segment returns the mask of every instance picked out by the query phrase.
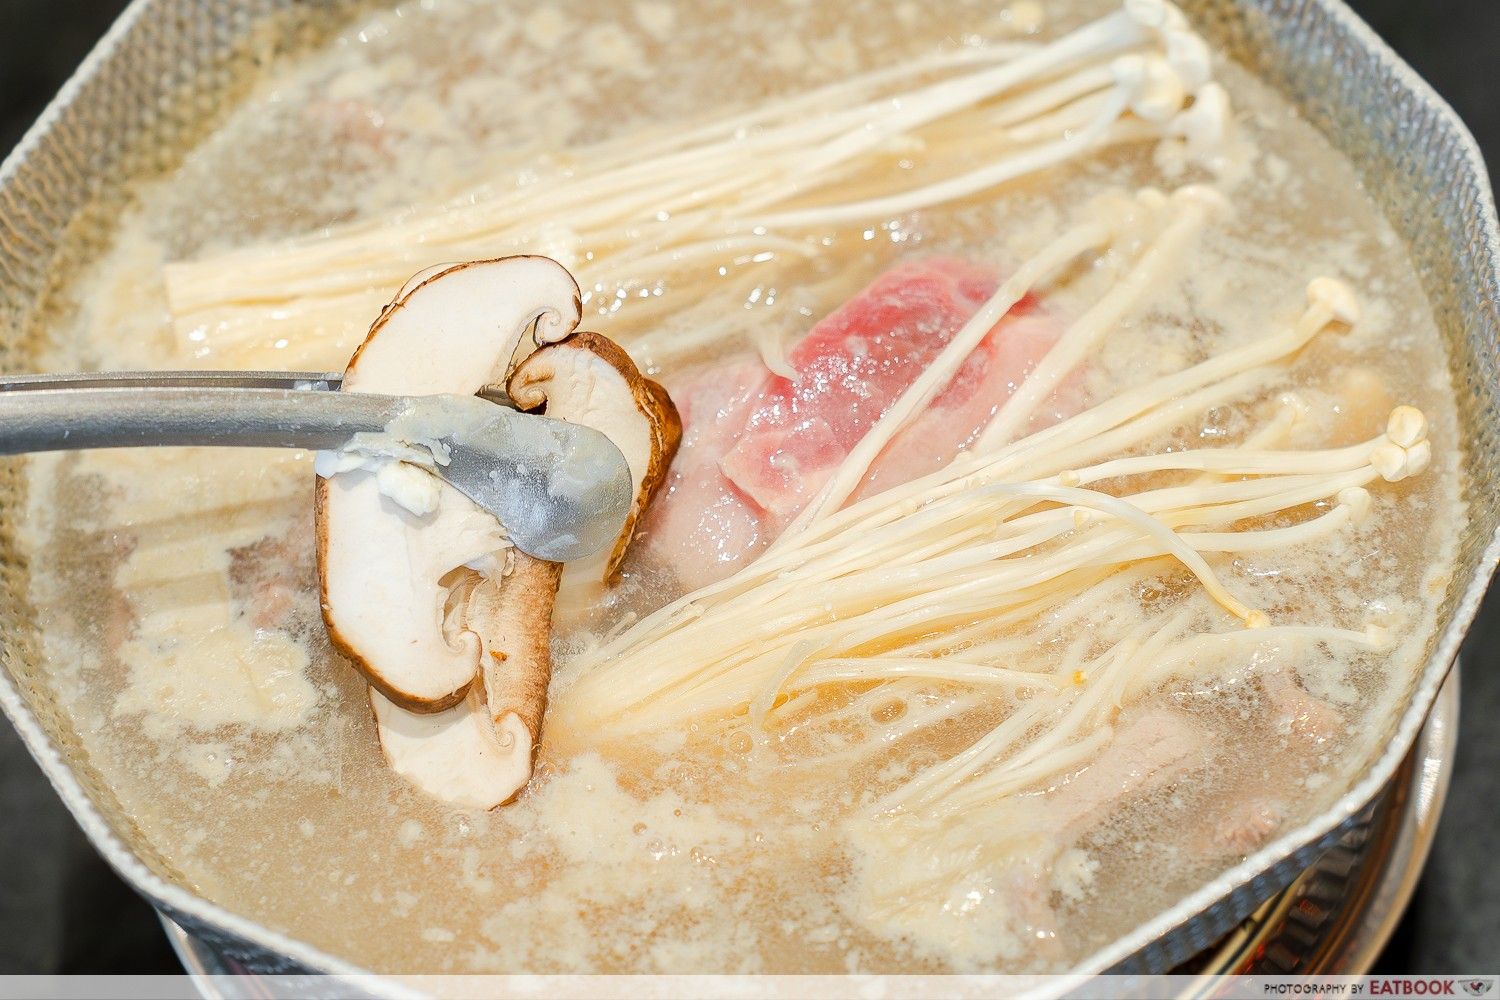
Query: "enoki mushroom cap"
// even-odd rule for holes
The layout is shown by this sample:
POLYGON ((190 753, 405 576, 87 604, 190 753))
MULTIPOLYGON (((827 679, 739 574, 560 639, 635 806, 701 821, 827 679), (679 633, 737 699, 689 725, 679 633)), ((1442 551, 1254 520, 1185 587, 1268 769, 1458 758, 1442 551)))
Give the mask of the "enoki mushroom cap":
POLYGON ((1348 509, 1351 521, 1355 524, 1360 524, 1367 518, 1371 510, 1372 504, 1371 496, 1367 490, 1361 487, 1351 487, 1340 491, 1336 496, 1337 502, 1348 509))
POLYGON ((1199 157, 1210 154, 1219 147, 1228 131, 1231 114, 1231 106, 1226 90, 1215 82, 1204 83, 1196 92, 1192 104, 1177 114, 1168 125, 1168 133, 1183 138, 1189 156, 1199 157))
POLYGON ((1210 81, 1212 74, 1211 50, 1205 40, 1192 31, 1173 30, 1166 33, 1166 58, 1186 89, 1196 96, 1201 96, 1198 90, 1210 81))
POLYGON ((1366 619, 1364 632, 1370 645, 1377 649, 1384 649, 1394 645, 1397 634, 1396 630, 1400 620, 1398 616, 1388 611, 1378 611, 1370 614, 1366 619))
POLYGON ((1172 26, 1169 23, 1174 13, 1180 18, 1180 11, 1165 0, 1125 0, 1124 9, 1128 16, 1143 27, 1159 30, 1172 26))
POLYGON ((1174 190, 1169 197, 1172 202, 1177 204, 1198 206, 1210 213, 1225 215, 1232 213, 1233 205, 1222 191, 1213 186, 1201 184, 1189 184, 1174 190))
POLYGON ((1386 482, 1397 482, 1418 474, 1430 464, 1431 454, 1430 442, 1423 441, 1410 448, 1403 448, 1391 442, 1379 446, 1373 450, 1370 461, 1372 466, 1386 482))
POLYGON ((1188 93, 1176 71, 1165 58, 1153 55, 1145 57, 1142 76, 1130 99, 1129 109, 1140 118, 1156 124, 1166 123, 1182 109, 1188 93))
POLYGON ((1357 296, 1349 285, 1337 279, 1325 276, 1321 276, 1310 281, 1306 290, 1309 305, 1315 307, 1325 307, 1329 312, 1333 320, 1348 326, 1356 324, 1360 320, 1361 310, 1357 296))
POLYGON ((1424 414, 1417 408, 1407 405, 1394 408, 1388 418, 1386 433, 1393 443, 1403 448, 1411 448, 1427 439, 1428 423, 1424 414))
POLYGON ((1403 405, 1394 409, 1388 419, 1385 439, 1372 450, 1370 460, 1372 467, 1388 482, 1397 482, 1425 471, 1431 460, 1431 445, 1427 438, 1427 421, 1424 414, 1414 407, 1403 405))

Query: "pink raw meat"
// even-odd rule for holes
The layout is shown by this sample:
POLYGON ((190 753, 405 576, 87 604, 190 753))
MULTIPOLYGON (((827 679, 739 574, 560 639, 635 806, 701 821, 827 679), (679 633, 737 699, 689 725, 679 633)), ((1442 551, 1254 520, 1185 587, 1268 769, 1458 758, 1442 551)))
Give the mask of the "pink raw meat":
POLYGON ((762 527, 760 512, 720 471, 717 460, 742 432, 766 373, 759 360, 743 360, 706 369, 690 379, 668 387, 683 424, 683 436, 665 486, 649 508, 643 536, 636 545, 675 570, 681 584, 690 590, 727 576, 759 552, 770 540, 762 527))
MULTIPOLYGON (((769 374, 759 362, 747 360, 713 366, 668 384, 684 421, 684 436, 666 492, 658 498, 644 538, 646 549, 676 568, 682 583, 692 589, 728 575, 767 545, 819 491, 850 451, 999 286, 996 274, 957 258, 929 258, 898 264, 818 324, 789 353, 796 381, 769 374)), ((908 425, 878 457, 854 500, 942 468, 967 446, 1057 339, 1059 326, 1028 299, 1018 304, 983 340, 927 410, 908 425)))

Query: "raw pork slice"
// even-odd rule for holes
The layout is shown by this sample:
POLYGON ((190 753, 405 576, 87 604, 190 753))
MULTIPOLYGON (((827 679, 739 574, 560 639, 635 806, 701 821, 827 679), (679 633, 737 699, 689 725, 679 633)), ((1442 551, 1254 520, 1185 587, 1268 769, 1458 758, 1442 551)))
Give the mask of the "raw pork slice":
MULTIPOLYGON (((724 577, 754 557, 816 495, 848 453, 999 286, 996 273, 954 258, 928 258, 898 264, 814 327, 789 353, 796 380, 769 374, 757 360, 738 360, 700 369, 668 384, 684 421, 684 436, 665 495, 659 496, 644 539, 646 551, 677 570, 681 583, 692 589, 724 577)), ((985 338, 927 410, 908 425, 880 455, 854 500, 937 470, 967 446, 1051 346, 1060 332, 1056 323, 1027 298, 1017 305, 985 338)))

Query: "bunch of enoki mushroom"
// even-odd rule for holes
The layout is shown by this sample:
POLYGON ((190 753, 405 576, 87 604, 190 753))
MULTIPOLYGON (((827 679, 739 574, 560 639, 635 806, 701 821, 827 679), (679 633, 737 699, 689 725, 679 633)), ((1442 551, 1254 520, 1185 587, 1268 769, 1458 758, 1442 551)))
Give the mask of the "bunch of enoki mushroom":
MULTIPOLYGON (((554 160, 493 164, 490 183, 404 215, 351 222, 296 238, 168 264, 163 275, 172 317, 184 348, 235 363, 274 341, 280 356, 310 366, 349 352, 350 321, 374 312, 389 289, 429 261, 539 252, 558 259, 584 280, 583 305, 602 329, 649 365, 663 365, 718 335, 726 320, 722 307, 667 337, 659 326, 731 281, 751 303, 781 287, 803 286, 826 255, 830 234, 857 234, 873 223, 942 205, 1121 146, 1151 145, 1164 165, 1221 167, 1232 122, 1227 94, 1213 79, 1209 47, 1166 0, 1125 0, 1119 9, 1045 43, 994 42, 902 60, 806 93, 763 102, 753 109, 691 128, 662 127, 645 136, 636 131, 554 160)), ((755 338, 755 319, 741 314, 734 337, 755 338)))
MULTIPOLYGON (((1192 187, 1168 197, 1148 190, 1066 232, 1020 267, 875 426, 770 550, 730 578, 688 594, 577 655, 548 722, 575 744, 648 739, 659 733, 743 729, 759 740, 823 706, 821 692, 844 690, 856 715, 915 686, 941 684, 963 693, 934 715, 911 714, 910 727, 937 724, 1001 694, 1026 693, 1025 703, 970 748, 919 773, 872 806, 872 817, 916 811, 960 814, 1083 763, 1109 742, 1112 714, 1156 685, 1269 640, 1382 648, 1388 623, 1371 619, 1362 630, 1276 620, 1236 598, 1206 557, 1312 543, 1360 524, 1370 507, 1369 485, 1416 475, 1431 459, 1425 418, 1413 407, 1396 407, 1383 434, 1353 446, 1307 452, 1276 449, 1298 413, 1291 405, 1237 447, 1151 452, 1152 439, 1211 407, 1257 394, 1318 334, 1357 322, 1359 308, 1351 289, 1326 277, 1310 282, 1306 310, 1285 328, 1111 396, 1048 428, 1022 436, 1026 415, 1185 252, 1218 199, 1192 187), (969 449, 942 470, 850 505, 846 502, 882 446, 940 390, 976 343, 1012 306, 1081 256, 1123 250, 1127 231, 1136 242, 1132 265, 1067 330, 969 449), (1099 587, 1167 561, 1181 566, 1240 627, 1226 631, 1211 617, 1176 614, 1104 649, 1066 648, 1048 670, 1010 667, 1044 617, 1056 623, 1099 587)), ((383 748, 397 770, 440 798, 483 807, 507 801, 527 782, 548 693, 550 609, 560 570, 509 548, 503 527, 446 487, 438 512, 418 517, 383 504, 376 476, 363 473, 322 481, 318 491, 324 614, 335 643, 368 675, 383 748)), ((681 429, 670 401, 608 340, 579 332, 576 288, 560 264, 532 256, 457 266, 417 276, 383 313, 347 371, 349 391, 473 392, 498 377, 518 405, 603 430, 628 457, 637 489, 631 522, 598 570, 609 580, 673 454, 681 429)), ((820 747, 815 756, 847 760, 880 752, 879 746, 820 747)))
MULTIPOLYGON (((1370 505, 1369 484, 1398 481, 1424 470, 1432 455, 1424 416, 1409 405, 1395 408, 1385 432, 1359 445, 1319 451, 1275 450, 1297 414, 1292 406, 1236 448, 1144 450, 1158 437, 1215 406, 1256 397, 1318 334, 1356 323, 1360 309, 1352 289, 1328 277, 1309 282, 1304 312, 1285 328, 1113 395, 1044 430, 1023 434, 1028 418, 1110 329, 1172 271, 1220 200, 1211 190, 1188 187, 1167 196, 1146 189, 1122 205, 1094 204, 1089 220, 1061 234, 1013 274, 873 427, 765 554, 727 579, 691 592, 578 656, 556 709, 558 725, 599 737, 637 737, 693 722, 762 729, 802 707, 821 687, 912 678, 1076 696, 1071 673, 1085 664, 1064 662, 1055 676, 1023 676, 1002 666, 1007 635, 1111 575, 1149 560, 1171 560, 1187 570, 1216 604, 1261 639, 1298 634, 1330 642, 1372 642, 1377 631, 1305 628, 1276 622, 1235 597, 1204 556, 1308 544, 1362 522, 1370 505), (944 387, 977 343, 1013 306, 1083 256, 1126 252, 1126 231, 1145 229, 1131 266, 1075 320, 969 447, 943 469, 848 505, 881 449, 944 387), (1299 522, 1266 527, 1264 522, 1287 515, 1299 522)), ((1151 683, 1138 675, 1110 695, 1112 705, 1151 683)), ((1061 731, 1064 741, 1089 733, 1081 718, 1061 731)), ((1053 758, 1060 767, 1087 754, 1081 746, 1053 758)), ((1143 675, 1159 681, 1171 672, 1158 665, 1143 675)), ((1189 663, 1172 648, 1161 663, 1189 663)))
MULTIPOLYGON (((383 495, 381 468, 333 472, 325 463, 316 493, 321 604, 330 639, 366 675, 381 744, 393 768, 427 792, 462 806, 489 808, 513 799, 529 779, 547 697, 552 605, 562 565, 533 558, 510 545, 503 524, 443 482, 435 509, 414 513, 383 495)), ((682 432, 677 413, 660 385, 645 379, 624 352, 603 337, 575 330, 580 318, 578 287, 565 269, 546 257, 515 257, 428 269, 410 280, 381 314, 346 370, 344 390, 398 394, 474 393, 497 382, 518 407, 603 431, 627 456, 634 490, 634 502, 617 543, 596 562, 605 583, 617 573, 636 521, 663 478, 682 432)))

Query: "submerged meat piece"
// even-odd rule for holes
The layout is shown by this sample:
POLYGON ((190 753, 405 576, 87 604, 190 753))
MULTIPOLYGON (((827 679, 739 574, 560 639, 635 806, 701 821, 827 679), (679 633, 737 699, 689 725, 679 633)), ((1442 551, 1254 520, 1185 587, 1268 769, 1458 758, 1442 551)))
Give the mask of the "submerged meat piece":
POLYGON ((1048 898, 1051 890, 1064 883, 1063 895, 1080 895, 1093 875, 1086 854, 1073 848, 1082 838, 1140 797, 1167 788, 1203 761, 1210 742, 1206 734, 1189 716, 1168 709, 1150 708, 1121 715, 1113 740, 1091 763, 1042 796, 1017 799, 1020 814, 1005 820, 1015 828, 1032 830, 1038 855, 1032 859, 1027 879, 1015 877, 1026 868, 1012 868, 1010 905, 1036 938, 1051 938, 1056 932, 1048 898), (1080 869, 1060 878, 1056 867, 1070 860, 1080 869))
POLYGON ((251 545, 230 552, 230 577, 235 600, 253 628, 291 630, 303 623, 298 619, 314 604, 307 596, 316 593, 316 568, 304 539, 311 534, 311 527, 298 525, 298 529, 278 535, 271 535, 251 545))
POLYGON ((1311 694, 1300 683, 1295 673, 1291 669, 1267 670, 1260 675, 1269 706, 1276 714, 1275 722, 1278 731, 1302 743, 1305 749, 1315 749, 1335 738, 1344 728, 1344 718, 1336 708, 1311 694))
POLYGON ((761 550, 770 540, 762 527, 760 514, 746 496, 722 473, 717 463, 727 443, 737 439, 754 404, 766 371, 759 361, 743 360, 700 373, 692 379, 668 386, 683 424, 681 443, 666 480, 666 488, 647 513, 640 547, 674 570, 682 584, 690 589, 727 576, 761 550))
MULTIPOLYGON (((1282 668, 1259 672, 1270 733, 1259 760, 1266 773, 1275 774, 1277 782, 1288 782, 1345 730, 1347 723, 1343 714, 1334 706, 1313 695, 1302 686, 1294 669, 1282 668)), ((1271 788, 1262 773, 1250 772, 1225 790, 1225 808, 1191 841, 1197 851, 1208 856, 1247 855, 1261 847, 1279 831, 1290 813, 1289 787, 1271 788)))
MULTIPOLYGON (((726 575, 753 557, 814 497, 851 450, 999 286, 996 274, 957 258, 930 258, 898 264, 818 324, 791 350, 788 360, 799 376, 793 380, 769 374, 757 363, 745 361, 714 366, 671 385, 685 424, 683 443, 666 494, 648 528, 647 546, 664 562, 679 569, 682 583, 694 588, 726 575)), ((912 422, 878 457, 855 500, 941 468, 971 441, 1057 339, 1058 326, 1025 299, 987 335, 924 414, 912 422)))
POLYGON ((1203 853, 1216 855, 1225 853, 1247 855, 1260 847, 1280 826, 1286 816, 1287 804, 1283 799, 1272 795, 1248 792, 1245 798, 1228 800, 1222 814, 1217 817, 1206 841, 1200 836, 1198 847, 1203 853))
POLYGON ((1213 736, 1185 714, 1160 707, 1122 712, 1113 738, 1090 763, 1047 790, 1005 798, 983 809, 981 822, 946 813, 939 807, 891 814, 851 826, 851 842, 864 851, 860 881, 876 929, 908 933, 919 924, 922 937, 940 940, 966 954, 1050 961, 1061 958, 1055 898, 1078 899, 1086 892, 1098 864, 1077 846, 1088 833, 1144 796, 1167 788, 1201 762, 1213 736))
POLYGON ((1060 833, 1060 842, 1072 842, 1119 810, 1131 797, 1165 787, 1202 761, 1209 741, 1187 715, 1166 709, 1154 708, 1122 716, 1113 740, 1095 761, 1061 785, 1047 796, 1048 819, 1060 833))

